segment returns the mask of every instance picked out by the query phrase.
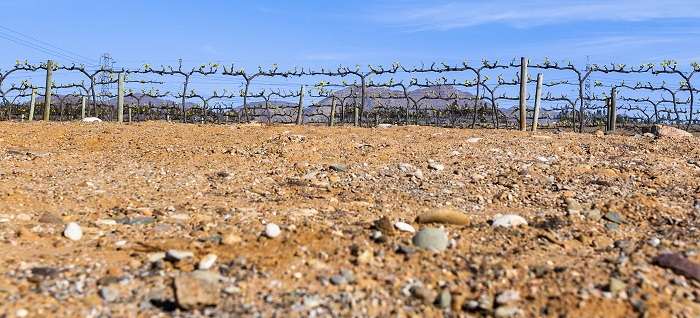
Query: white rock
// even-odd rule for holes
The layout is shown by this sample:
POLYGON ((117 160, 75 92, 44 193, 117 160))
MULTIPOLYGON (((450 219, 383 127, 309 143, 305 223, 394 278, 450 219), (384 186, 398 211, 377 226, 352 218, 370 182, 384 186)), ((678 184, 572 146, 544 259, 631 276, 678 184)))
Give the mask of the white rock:
POLYGON ((483 138, 470 138, 465 141, 469 143, 474 143, 479 141, 483 138))
POLYGON ((498 217, 493 221, 492 226, 495 227, 509 227, 523 225, 528 225, 527 221, 522 217, 517 215, 511 214, 507 214, 498 217))
POLYGON ((15 312, 16 317, 24 317, 28 316, 29 313, 27 309, 21 308, 15 312))
POLYGON ((462 154, 458 151, 454 150, 455 151, 451 151, 450 155, 453 156, 458 156, 462 154))
POLYGON ((270 238, 274 238, 278 237, 281 233, 281 230, 279 226, 273 223, 268 223, 265 228, 265 235, 270 238))
POLYGON ((217 258, 216 254, 212 253, 208 254, 203 257, 202 258, 198 264, 198 269, 203 270, 211 268, 217 258))
POLYGON ((444 166, 443 165, 434 163, 430 163, 429 165, 428 163, 428 168, 434 170, 440 171, 444 170, 444 166))
POLYGON ((77 223, 73 222, 69 222, 66 226, 63 235, 68 238, 74 241, 80 240, 83 236, 83 232, 81 228, 77 223))
POLYGON ((399 230, 402 231, 406 232, 415 233, 415 228, 412 226, 404 222, 395 222, 394 227, 399 230))
POLYGON ((87 117, 81 120, 83 122, 102 122, 102 120, 96 117, 87 117))
POLYGON ((166 252, 164 258, 167 260, 171 260, 175 261, 190 257, 194 257, 194 253, 190 251, 184 251, 172 249, 167 251, 166 252))
POLYGON ((408 163, 399 163, 398 165, 398 169, 402 171, 409 171, 414 169, 413 165, 412 165, 408 163))

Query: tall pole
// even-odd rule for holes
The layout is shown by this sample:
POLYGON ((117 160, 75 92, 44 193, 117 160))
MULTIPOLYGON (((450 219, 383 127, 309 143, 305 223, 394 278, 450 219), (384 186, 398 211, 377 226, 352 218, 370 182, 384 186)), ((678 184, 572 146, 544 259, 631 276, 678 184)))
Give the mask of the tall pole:
POLYGON ((118 122, 123 122, 123 118, 124 96, 124 74, 125 73, 121 72, 118 75, 118 85, 117 112, 118 122))
POLYGON ((45 100, 44 115, 43 120, 48 121, 49 119, 50 113, 51 95, 52 83, 53 61, 48 59, 47 64, 47 70, 45 90, 45 100))
POLYGON ((540 109, 540 105, 542 89, 543 75, 542 73, 538 73, 537 79, 537 83, 535 97, 534 111, 533 118, 532 130, 533 132, 537 130, 538 121, 539 117, 540 109))
POLYGON ((519 109, 520 111, 520 130, 525 132, 526 128, 527 111, 526 102, 526 96, 527 74, 528 61, 526 57, 521 57, 520 83, 519 109))
POLYGON ((297 112, 296 125, 302 125, 303 123, 303 107, 304 97, 305 85, 301 85, 300 97, 297 112))

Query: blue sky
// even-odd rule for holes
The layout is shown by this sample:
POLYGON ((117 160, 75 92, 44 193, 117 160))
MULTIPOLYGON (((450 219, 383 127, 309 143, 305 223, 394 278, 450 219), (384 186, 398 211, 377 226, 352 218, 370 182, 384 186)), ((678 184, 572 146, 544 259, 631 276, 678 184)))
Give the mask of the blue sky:
POLYGON ((131 67, 147 62, 154 64, 175 62, 180 58, 195 64, 205 61, 235 62, 252 65, 276 63, 293 66, 336 66, 340 64, 390 64, 397 59, 405 65, 436 61, 479 61, 483 58, 509 60, 515 57, 525 56, 537 61, 542 59, 584 61, 587 54, 596 63, 619 62, 636 63, 674 59, 684 62, 700 59, 700 3, 693 1, 663 1, 635 0, 609 1, 415 1, 411 0, 339 1, 112 1, 73 1, 1 0, 2 14, 0 34, 0 65, 7 67, 17 59, 42 61, 49 58, 62 59, 11 41, 8 35, 30 42, 40 47, 53 49, 33 38, 78 55, 65 54, 78 60, 89 59, 96 63, 102 53, 111 53, 118 66, 131 67), (8 29, 27 35, 30 39, 14 33, 8 29))
POLYGON ((515 57, 525 56, 537 63, 548 57, 554 61, 572 61, 578 66, 584 67, 587 55, 593 64, 624 63, 636 65, 676 58, 683 67, 692 61, 700 61, 700 3, 693 1, 608 0, 460 1, 416 1, 412 0, 300 1, 285 0, 271 1, 172 1, 150 0, 92 1, 0 0, 0 68, 7 69, 13 66, 15 60, 28 60, 34 64, 54 58, 64 65, 72 61, 98 68, 100 54, 110 53, 119 68, 137 68, 143 63, 175 65, 181 57, 187 66, 195 66, 212 61, 228 65, 235 61, 236 66, 255 69, 259 64, 269 68, 275 62, 283 69, 292 69, 296 66, 317 68, 344 65, 389 65, 397 60, 407 66, 436 62, 479 64, 482 59, 509 61, 515 57))

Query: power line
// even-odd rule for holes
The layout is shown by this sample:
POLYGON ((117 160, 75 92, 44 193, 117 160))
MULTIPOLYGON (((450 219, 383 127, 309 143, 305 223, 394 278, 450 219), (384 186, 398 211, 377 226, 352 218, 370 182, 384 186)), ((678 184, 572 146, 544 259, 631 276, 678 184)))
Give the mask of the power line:
MULTIPOLYGON (((92 59, 75 53, 71 52, 50 44, 21 33, 3 26, 0 26, 1 28, 34 41, 45 45, 55 49, 80 58, 79 61, 86 62, 97 63, 98 61, 92 59)), ((66 58, 70 60, 75 60, 75 58, 71 58, 64 54, 50 49, 42 48, 36 48, 40 46, 27 42, 29 41, 23 40, 3 32, 0 32, 0 35, 6 35, 24 43, 22 43, 11 40, 16 43, 30 47, 41 51, 47 53, 45 50, 47 50, 53 53, 61 55, 66 58)))

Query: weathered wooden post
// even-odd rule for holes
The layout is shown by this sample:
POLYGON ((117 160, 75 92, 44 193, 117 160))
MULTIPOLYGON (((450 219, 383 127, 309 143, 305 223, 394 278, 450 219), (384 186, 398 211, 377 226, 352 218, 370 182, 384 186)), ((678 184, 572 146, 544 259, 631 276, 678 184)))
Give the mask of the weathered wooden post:
POLYGON ((302 85, 301 87, 299 103, 298 105, 297 112, 296 125, 302 125, 303 123, 303 105, 304 97, 305 85, 302 85))
POLYGON ((520 117, 520 130, 525 132, 526 128, 527 111, 526 102, 527 69, 528 60, 524 57, 521 57, 520 83, 519 109, 520 117))
POLYGON ((81 105, 81 119, 84 119, 86 116, 86 97, 84 96, 82 96, 81 105))
POLYGON ((336 111, 336 101, 337 101, 334 95, 332 95, 332 102, 330 115, 329 124, 330 127, 334 126, 336 111))
POLYGON ((36 97, 37 90, 36 89, 32 89, 32 92, 30 102, 29 118, 28 119, 29 121, 33 121, 34 113, 35 109, 36 97))
POLYGON ((121 72, 118 75, 118 87, 117 108, 117 119, 119 123, 123 123, 123 118, 124 96, 124 74, 125 73, 121 72))
POLYGON ((50 112, 51 96, 52 80, 53 64, 53 60, 47 60, 47 70, 45 90, 45 96, 44 103, 45 101, 44 110, 44 115, 43 120, 47 121, 49 120, 50 112))
POLYGON ((616 99, 617 95, 616 88, 613 88, 611 94, 609 106, 610 107, 609 112, 609 131, 613 131, 616 130, 616 99))
POLYGON ((535 100, 533 118, 532 130, 534 133, 537 129, 538 122, 540 109, 540 105, 542 89, 543 75, 542 73, 538 73, 537 79, 537 83, 535 96, 535 100))

